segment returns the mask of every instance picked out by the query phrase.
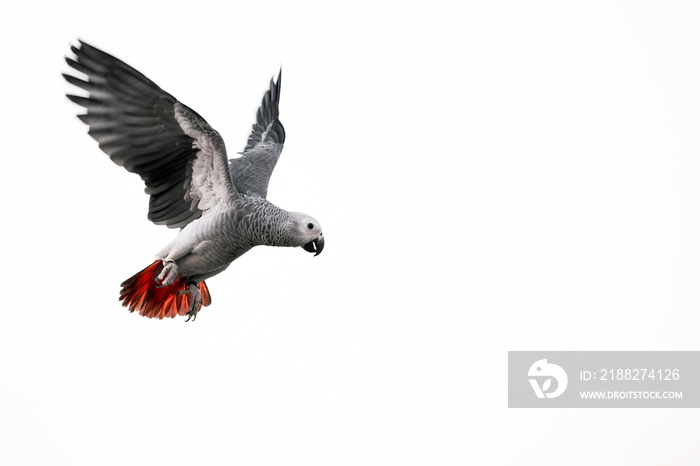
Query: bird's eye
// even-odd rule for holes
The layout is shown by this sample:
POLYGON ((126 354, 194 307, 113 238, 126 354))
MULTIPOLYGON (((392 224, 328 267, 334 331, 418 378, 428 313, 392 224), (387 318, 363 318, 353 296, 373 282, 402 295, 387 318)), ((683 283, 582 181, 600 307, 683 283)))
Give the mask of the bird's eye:
POLYGON ((308 223, 307 226, 308 229, 310 230, 314 228, 314 227, 313 223, 308 223))

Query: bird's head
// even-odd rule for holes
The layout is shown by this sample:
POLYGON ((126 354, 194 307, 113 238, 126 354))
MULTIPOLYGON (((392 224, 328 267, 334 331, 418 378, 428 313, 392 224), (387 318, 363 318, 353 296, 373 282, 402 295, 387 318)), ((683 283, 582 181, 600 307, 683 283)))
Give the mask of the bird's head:
POLYGON ((289 226, 290 234, 292 238, 293 246, 300 246, 305 250, 314 254, 315 256, 321 253, 324 247, 324 239, 322 229, 320 223, 312 217, 308 215, 300 213, 294 213, 289 226))

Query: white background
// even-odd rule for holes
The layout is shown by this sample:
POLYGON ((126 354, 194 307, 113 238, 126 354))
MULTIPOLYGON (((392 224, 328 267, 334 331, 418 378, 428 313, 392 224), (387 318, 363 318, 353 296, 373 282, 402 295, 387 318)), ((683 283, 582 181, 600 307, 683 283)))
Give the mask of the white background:
POLYGON ((0 8, 3 65, 0 90, 2 141, 2 240, 0 348, 0 463, 7 465, 152 465, 241 464, 245 465, 696 464, 698 410, 516 410, 507 408, 507 350, 697 350, 700 321, 700 157, 700 4, 693 2, 425 2, 309 3, 287 2, 151 2, 126 1, 4 2, 0 8), (231 154, 242 149, 267 82, 283 66, 281 117, 287 131, 286 147, 271 181, 269 199, 281 207, 313 214, 324 226, 325 252, 316 258, 300 249, 257 248, 208 281, 214 301, 194 322, 149 320, 126 312, 117 300, 120 282, 147 265, 176 232, 149 224, 141 180, 110 162, 74 115, 81 109, 67 100, 63 57, 79 37, 123 59, 205 117, 224 136, 231 154))

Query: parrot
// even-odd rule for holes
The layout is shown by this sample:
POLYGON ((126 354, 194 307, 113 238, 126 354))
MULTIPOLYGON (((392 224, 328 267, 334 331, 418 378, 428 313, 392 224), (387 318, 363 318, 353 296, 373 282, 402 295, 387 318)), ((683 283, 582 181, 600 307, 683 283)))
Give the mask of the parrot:
POLYGON ((160 319, 187 315, 186 322, 195 320, 202 307, 211 305, 211 296, 205 280, 222 272, 236 259, 256 246, 300 247, 316 256, 323 251, 325 242, 320 223, 310 215, 283 209, 266 200, 269 180, 283 148, 286 135, 278 116, 282 71, 270 80, 269 89, 265 92, 245 147, 240 156, 229 160, 223 139, 199 114, 162 89, 143 74, 119 59, 79 39, 77 44, 70 47, 72 56, 64 56, 68 66, 84 76, 62 73, 63 78, 84 95, 66 94, 69 100, 87 110, 77 117, 88 126, 88 133, 113 162, 140 176, 145 185, 145 193, 149 196, 148 221, 180 231, 174 239, 157 253, 153 263, 122 283, 119 299, 124 307, 145 317, 160 319))

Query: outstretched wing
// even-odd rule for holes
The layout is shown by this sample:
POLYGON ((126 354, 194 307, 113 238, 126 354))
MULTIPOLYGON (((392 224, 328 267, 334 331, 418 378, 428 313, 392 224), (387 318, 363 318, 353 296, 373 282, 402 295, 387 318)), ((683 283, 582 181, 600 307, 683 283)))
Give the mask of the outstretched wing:
POLYGON ((70 47, 76 58, 66 58, 68 65, 86 75, 87 79, 63 74, 66 81, 88 92, 88 97, 68 95, 70 100, 86 108, 88 113, 77 116, 89 126, 89 134, 98 141, 100 147, 115 163, 140 176, 146 184, 145 192, 150 195, 148 219, 157 224, 164 224, 171 228, 183 227, 206 212, 219 202, 231 202, 237 193, 229 175, 225 145, 219 134, 198 114, 177 100, 139 72, 120 60, 80 40, 80 47, 70 47))
POLYGON ((282 150, 285 139, 285 130, 279 119, 279 102, 281 82, 281 69, 276 84, 271 78, 269 90, 265 94, 256 116, 256 120, 244 151, 241 157, 230 160, 230 175, 237 190, 242 193, 251 196, 266 198, 269 180, 282 150))

